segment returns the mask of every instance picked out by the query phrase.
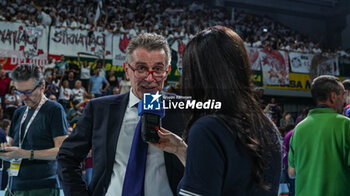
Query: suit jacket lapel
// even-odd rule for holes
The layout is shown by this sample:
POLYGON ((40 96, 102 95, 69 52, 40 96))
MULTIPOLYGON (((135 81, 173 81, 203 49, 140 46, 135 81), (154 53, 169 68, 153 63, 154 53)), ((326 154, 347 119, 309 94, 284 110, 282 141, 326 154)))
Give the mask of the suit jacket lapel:
POLYGON ((121 127, 128 102, 129 98, 129 92, 118 97, 115 102, 111 103, 109 113, 110 114, 106 115, 109 119, 108 118, 107 135, 107 143, 106 148, 107 146, 106 152, 107 156, 106 165, 106 180, 105 185, 108 187, 111 177, 116 151, 117 144, 121 127))

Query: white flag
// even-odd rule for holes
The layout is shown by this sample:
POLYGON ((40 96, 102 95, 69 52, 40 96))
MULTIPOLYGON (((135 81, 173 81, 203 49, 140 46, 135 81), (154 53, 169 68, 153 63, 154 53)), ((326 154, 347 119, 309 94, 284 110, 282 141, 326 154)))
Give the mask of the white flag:
POLYGON ((101 8, 102 10, 102 0, 99 0, 97 7, 96 13, 94 18, 94 22, 96 25, 98 18, 99 20, 100 12, 101 8))

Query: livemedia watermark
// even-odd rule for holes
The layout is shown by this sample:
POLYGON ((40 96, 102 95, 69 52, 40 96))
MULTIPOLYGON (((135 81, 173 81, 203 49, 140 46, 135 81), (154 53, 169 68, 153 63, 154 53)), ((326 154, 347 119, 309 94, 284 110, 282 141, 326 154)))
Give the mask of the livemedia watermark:
POLYGON ((159 110, 163 108, 164 109, 179 109, 183 110, 192 109, 196 109, 200 110, 205 109, 216 110, 221 109, 222 103, 219 101, 214 100, 216 99, 209 99, 204 102, 202 101, 193 100, 192 98, 188 96, 172 95, 162 95, 159 92, 155 93, 144 93, 143 102, 143 109, 146 110, 159 110))

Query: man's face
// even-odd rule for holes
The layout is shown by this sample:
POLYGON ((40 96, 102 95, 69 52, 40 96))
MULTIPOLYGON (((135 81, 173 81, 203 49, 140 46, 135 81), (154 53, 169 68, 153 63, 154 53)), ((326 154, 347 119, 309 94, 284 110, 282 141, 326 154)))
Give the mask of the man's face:
POLYGON ((341 89, 339 95, 336 95, 335 108, 336 112, 341 113, 342 113, 345 105, 345 100, 346 102, 345 98, 346 98, 345 94, 345 90, 343 85, 340 83, 339 83, 341 87, 341 89))
POLYGON ((100 68, 95 68, 94 73, 94 75, 98 76, 101 70, 100 68))
POLYGON ((70 79, 74 79, 74 72, 69 72, 68 77, 70 79))
POLYGON ((345 90, 346 94, 346 99, 345 97, 346 103, 346 104, 350 103, 350 91, 349 90, 345 90))
POLYGON ((80 89, 81 87, 81 82, 80 81, 76 81, 75 83, 75 87, 76 89, 80 89))
POLYGON ((68 80, 64 80, 62 84, 64 88, 68 88, 69 87, 69 83, 68 80))
POLYGON ((6 75, 6 73, 4 69, 0 69, 0 77, 5 77, 6 75))
POLYGON ((271 98, 271 102, 273 105, 276 101, 275 98, 271 98))
POLYGON ((15 86, 17 90, 22 91, 28 91, 35 89, 31 94, 21 94, 20 96, 23 101, 26 105, 30 107, 34 107, 38 105, 40 101, 42 95, 44 91, 44 85, 40 85, 37 89, 34 80, 35 79, 29 79, 28 81, 24 81, 14 82, 14 86, 15 86))
POLYGON ((158 91, 160 92, 164 86, 164 82, 167 78, 166 74, 165 77, 160 79, 155 79, 151 73, 146 78, 136 78, 134 71, 130 67, 131 66, 136 69, 146 67, 150 71, 160 67, 169 71, 170 67, 167 63, 167 57, 164 49, 158 50, 149 51, 143 48, 136 48, 131 55, 131 59, 130 66, 125 62, 123 64, 126 75, 126 77, 130 79, 132 90, 135 96, 142 100, 144 93, 154 93, 158 91))
POLYGON ((52 81, 52 76, 50 75, 49 74, 46 78, 46 82, 51 83, 52 81))

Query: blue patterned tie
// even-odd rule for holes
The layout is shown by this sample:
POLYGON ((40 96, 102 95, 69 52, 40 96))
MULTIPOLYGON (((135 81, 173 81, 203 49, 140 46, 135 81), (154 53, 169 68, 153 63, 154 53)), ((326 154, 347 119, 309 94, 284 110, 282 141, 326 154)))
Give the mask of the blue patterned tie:
MULTIPOLYGON (((135 131, 132 144, 128 162, 125 175, 122 193, 122 196, 144 196, 144 184, 146 165, 148 146, 148 144, 142 140, 141 133, 141 124, 142 118, 140 118, 135 131)), ((143 99, 138 104, 138 114, 140 117, 144 113, 150 113, 158 115, 161 118, 165 116, 165 112, 161 103, 161 109, 153 110, 149 110, 145 111, 143 107, 143 99)))
POLYGON ((148 144, 144 142, 141 137, 141 117, 135 130, 131 149, 125 175, 122 193, 122 196, 144 196, 144 183, 146 163, 147 156, 148 144))

